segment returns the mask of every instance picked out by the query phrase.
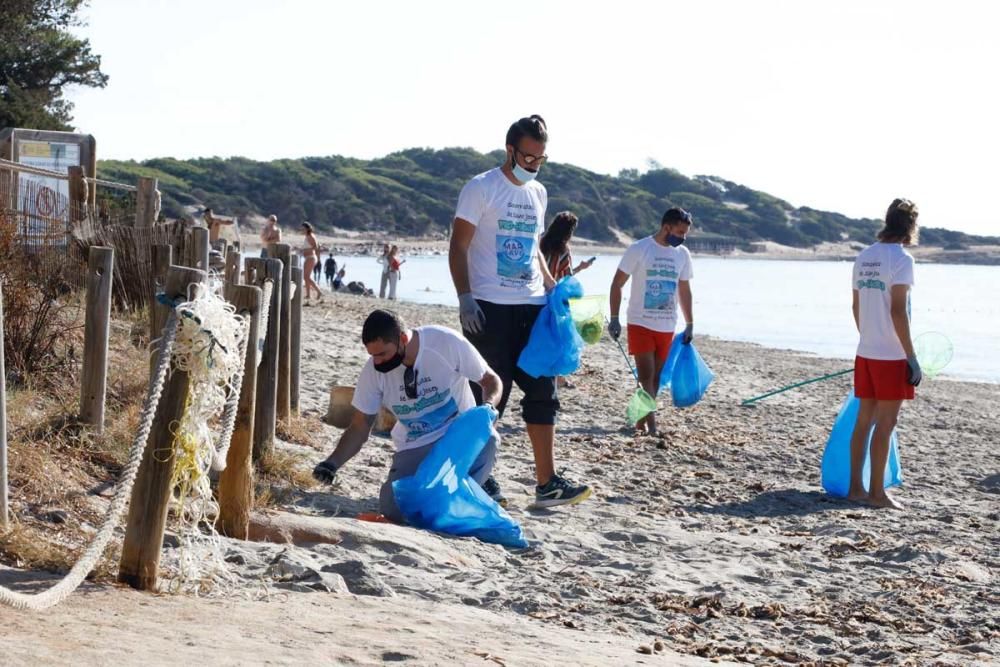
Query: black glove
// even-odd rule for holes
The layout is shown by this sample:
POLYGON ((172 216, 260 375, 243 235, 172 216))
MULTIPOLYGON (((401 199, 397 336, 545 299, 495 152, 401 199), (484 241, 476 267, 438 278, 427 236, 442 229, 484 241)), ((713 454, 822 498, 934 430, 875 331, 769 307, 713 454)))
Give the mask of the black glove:
POLYGON ((334 481, 338 469, 336 465, 328 461, 323 461, 316 465, 312 472, 314 479, 321 483, 332 485, 334 481))
POLYGON ((622 328, 618 317, 612 317, 608 325, 608 333, 614 340, 618 340, 621 334, 622 328))
POLYGON ((686 326, 682 335, 683 336, 682 341, 683 344, 688 345, 692 342, 693 338, 693 323, 688 323, 686 326))
POLYGON ((907 380, 910 385, 914 386, 918 386, 922 379, 922 370, 915 355, 907 358, 907 380))

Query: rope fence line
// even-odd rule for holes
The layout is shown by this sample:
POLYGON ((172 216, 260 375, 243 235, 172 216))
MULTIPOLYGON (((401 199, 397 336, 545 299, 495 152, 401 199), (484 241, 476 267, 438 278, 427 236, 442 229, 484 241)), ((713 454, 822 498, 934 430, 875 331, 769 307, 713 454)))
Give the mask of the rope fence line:
POLYGON ((178 320, 175 313, 171 314, 161 340, 160 359, 148 388, 140 421, 140 427, 130 449, 128 462, 123 470, 114 496, 107 510, 103 524, 84 553, 64 578, 47 590, 36 594, 22 593, 0 586, 0 604, 20 610, 42 611, 61 602, 74 592, 90 572, 106 548, 127 506, 156 412, 159 405, 171 360, 178 327, 178 320))
POLYGON ((117 189, 129 192, 138 192, 138 187, 117 182, 104 180, 98 178, 84 177, 84 181, 92 185, 117 189))
POLYGON ((41 176, 65 180, 69 180, 68 172, 60 172, 27 165, 2 158, 0 158, 0 167, 12 171, 16 171, 41 176))

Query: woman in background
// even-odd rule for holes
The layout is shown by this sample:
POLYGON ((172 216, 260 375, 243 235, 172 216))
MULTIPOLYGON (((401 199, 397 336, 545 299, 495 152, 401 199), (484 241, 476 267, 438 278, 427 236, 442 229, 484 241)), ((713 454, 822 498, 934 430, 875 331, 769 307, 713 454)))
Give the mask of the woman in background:
POLYGON ((852 311, 860 336, 854 371, 855 395, 861 402, 851 441, 851 480, 848 496, 851 500, 867 502, 877 507, 903 509, 884 489, 884 473, 888 458, 891 434, 896 425, 902 401, 914 399, 915 389, 922 379, 922 372, 914 351, 909 324, 909 291, 914 282, 914 259, 903 247, 918 243, 917 206, 907 199, 895 199, 888 209, 884 226, 877 236, 878 241, 861 252, 854 263, 852 280, 853 294, 852 311), (864 490, 862 472, 870 432, 870 482, 868 493, 864 490))
POLYGON ((572 267, 572 255, 569 245, 578 223, 578 219, 576 215, 568 211, 564 211, 557 214, 539 240, 539 246, 552 276, 557 281, 568 275, 573 275, 591 266, 594 258, 579 263, 576 267, 572 267))
POLYGON ((399 251, 398 246, 394 245, 390 248, 387 260, 389 271, 389 294, 388 299, 392 300, 396 300, 397 283, 400 278, 400 272, 401 264, 407 260, 400 260, 398 256, 399 251))
POLYGON ((313 277, 313 270, 319 260, 319 252, 318 243, 315 237, 313 226, 308 222, 303 222, 301 227, 305 236, 306 245, 299 249, 302 253, 304 260, 303 276, 305 289, 305 300, 308 301, 310 297, 310 288, 315 290, 318 301, 322 303, 323 297, 319 287, 313 277))

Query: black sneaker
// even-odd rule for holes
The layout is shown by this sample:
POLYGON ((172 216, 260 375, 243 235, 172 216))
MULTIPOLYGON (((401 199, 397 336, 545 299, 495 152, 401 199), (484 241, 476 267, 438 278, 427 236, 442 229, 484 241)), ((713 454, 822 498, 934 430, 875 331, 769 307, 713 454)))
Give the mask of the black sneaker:
POLYGON ((503 494, 499 484, 491 474, 481 485, 483 489, 496 503, 502 507, 506 507, 509 501, 503 494))
POLYGON ((562 505, 577 504, 587 499, 592 494, 592 489, 586 485, 578 485, 554 473, 549 482, 542 486, 536 486, 536 507, 544 508, 562 505))

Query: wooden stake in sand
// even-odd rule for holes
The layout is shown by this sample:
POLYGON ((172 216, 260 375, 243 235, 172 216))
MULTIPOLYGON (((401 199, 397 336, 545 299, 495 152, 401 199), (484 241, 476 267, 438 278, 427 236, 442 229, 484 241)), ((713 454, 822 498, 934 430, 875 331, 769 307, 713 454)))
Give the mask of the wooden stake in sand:
POLYGON ((268 256, 280 260, 283 268, 280 283, 275 285, 276 290, 280 294, 281 306, 277 314, 280 323, 278 345, 277 408, 277 420, 287 420, 291 412, 290 383, 290 367, 291 345, 290 329, 291 309, 290 305, 291 297, 291 250, 290 245, 282 243, 268 245, 268 256))
POLYGON ((299 261, 294 261, 291 273, 293 289, 293 295, 291 300, 290 327, 290 407, 291 413, 297 416, 300 412, 299 404, 300 400, 300 369, 301 347, 301 328, 303 297, 302 293, 303 285, 303 270, 299 265, 299 261))
MULTIPOLYGON (((119 571, 118 580, 140 590, 156 590, 159 564, 170 496, 172 491, 170 483, 175 462, 174 445, 174 426, 182 418, 187 400, 189 386, 188 373, 174 368, 165 386, 132 491, 119 571)), ((172 265, 168 271, 165 292, 169 300, 187 299, 189 285, 200 285, 206 278, 205 272, 172 265)), ((160 316, 166 323, 171 306, 156 302, 154 308, 161 311, 160 316)))
MULTIPOLYGON (((276 413, 278 378, 278 349, 281 301, 280 294, 280 286, 282 274, 282 263, 275 259, 246 258, 246 267, 248 276, 253 275, 256 285, 262 287, 267 280, 274 281, 267 320, 267 331, 263 332, 264 338, 263 349, 257 376, 257 389, 253 438, 253 461, 257 461, 272 449, 276 432, 276 413)), ((262 310, 269 307, 265 304, 261 305, 262 310)))
POLYGON ((81 422, 92 425, 97 434, 103 433, 105 408, 112 286, 114 263, 114 248, 93 246, 89 248, 84 347, 81 384, 80 413, 81 422))

